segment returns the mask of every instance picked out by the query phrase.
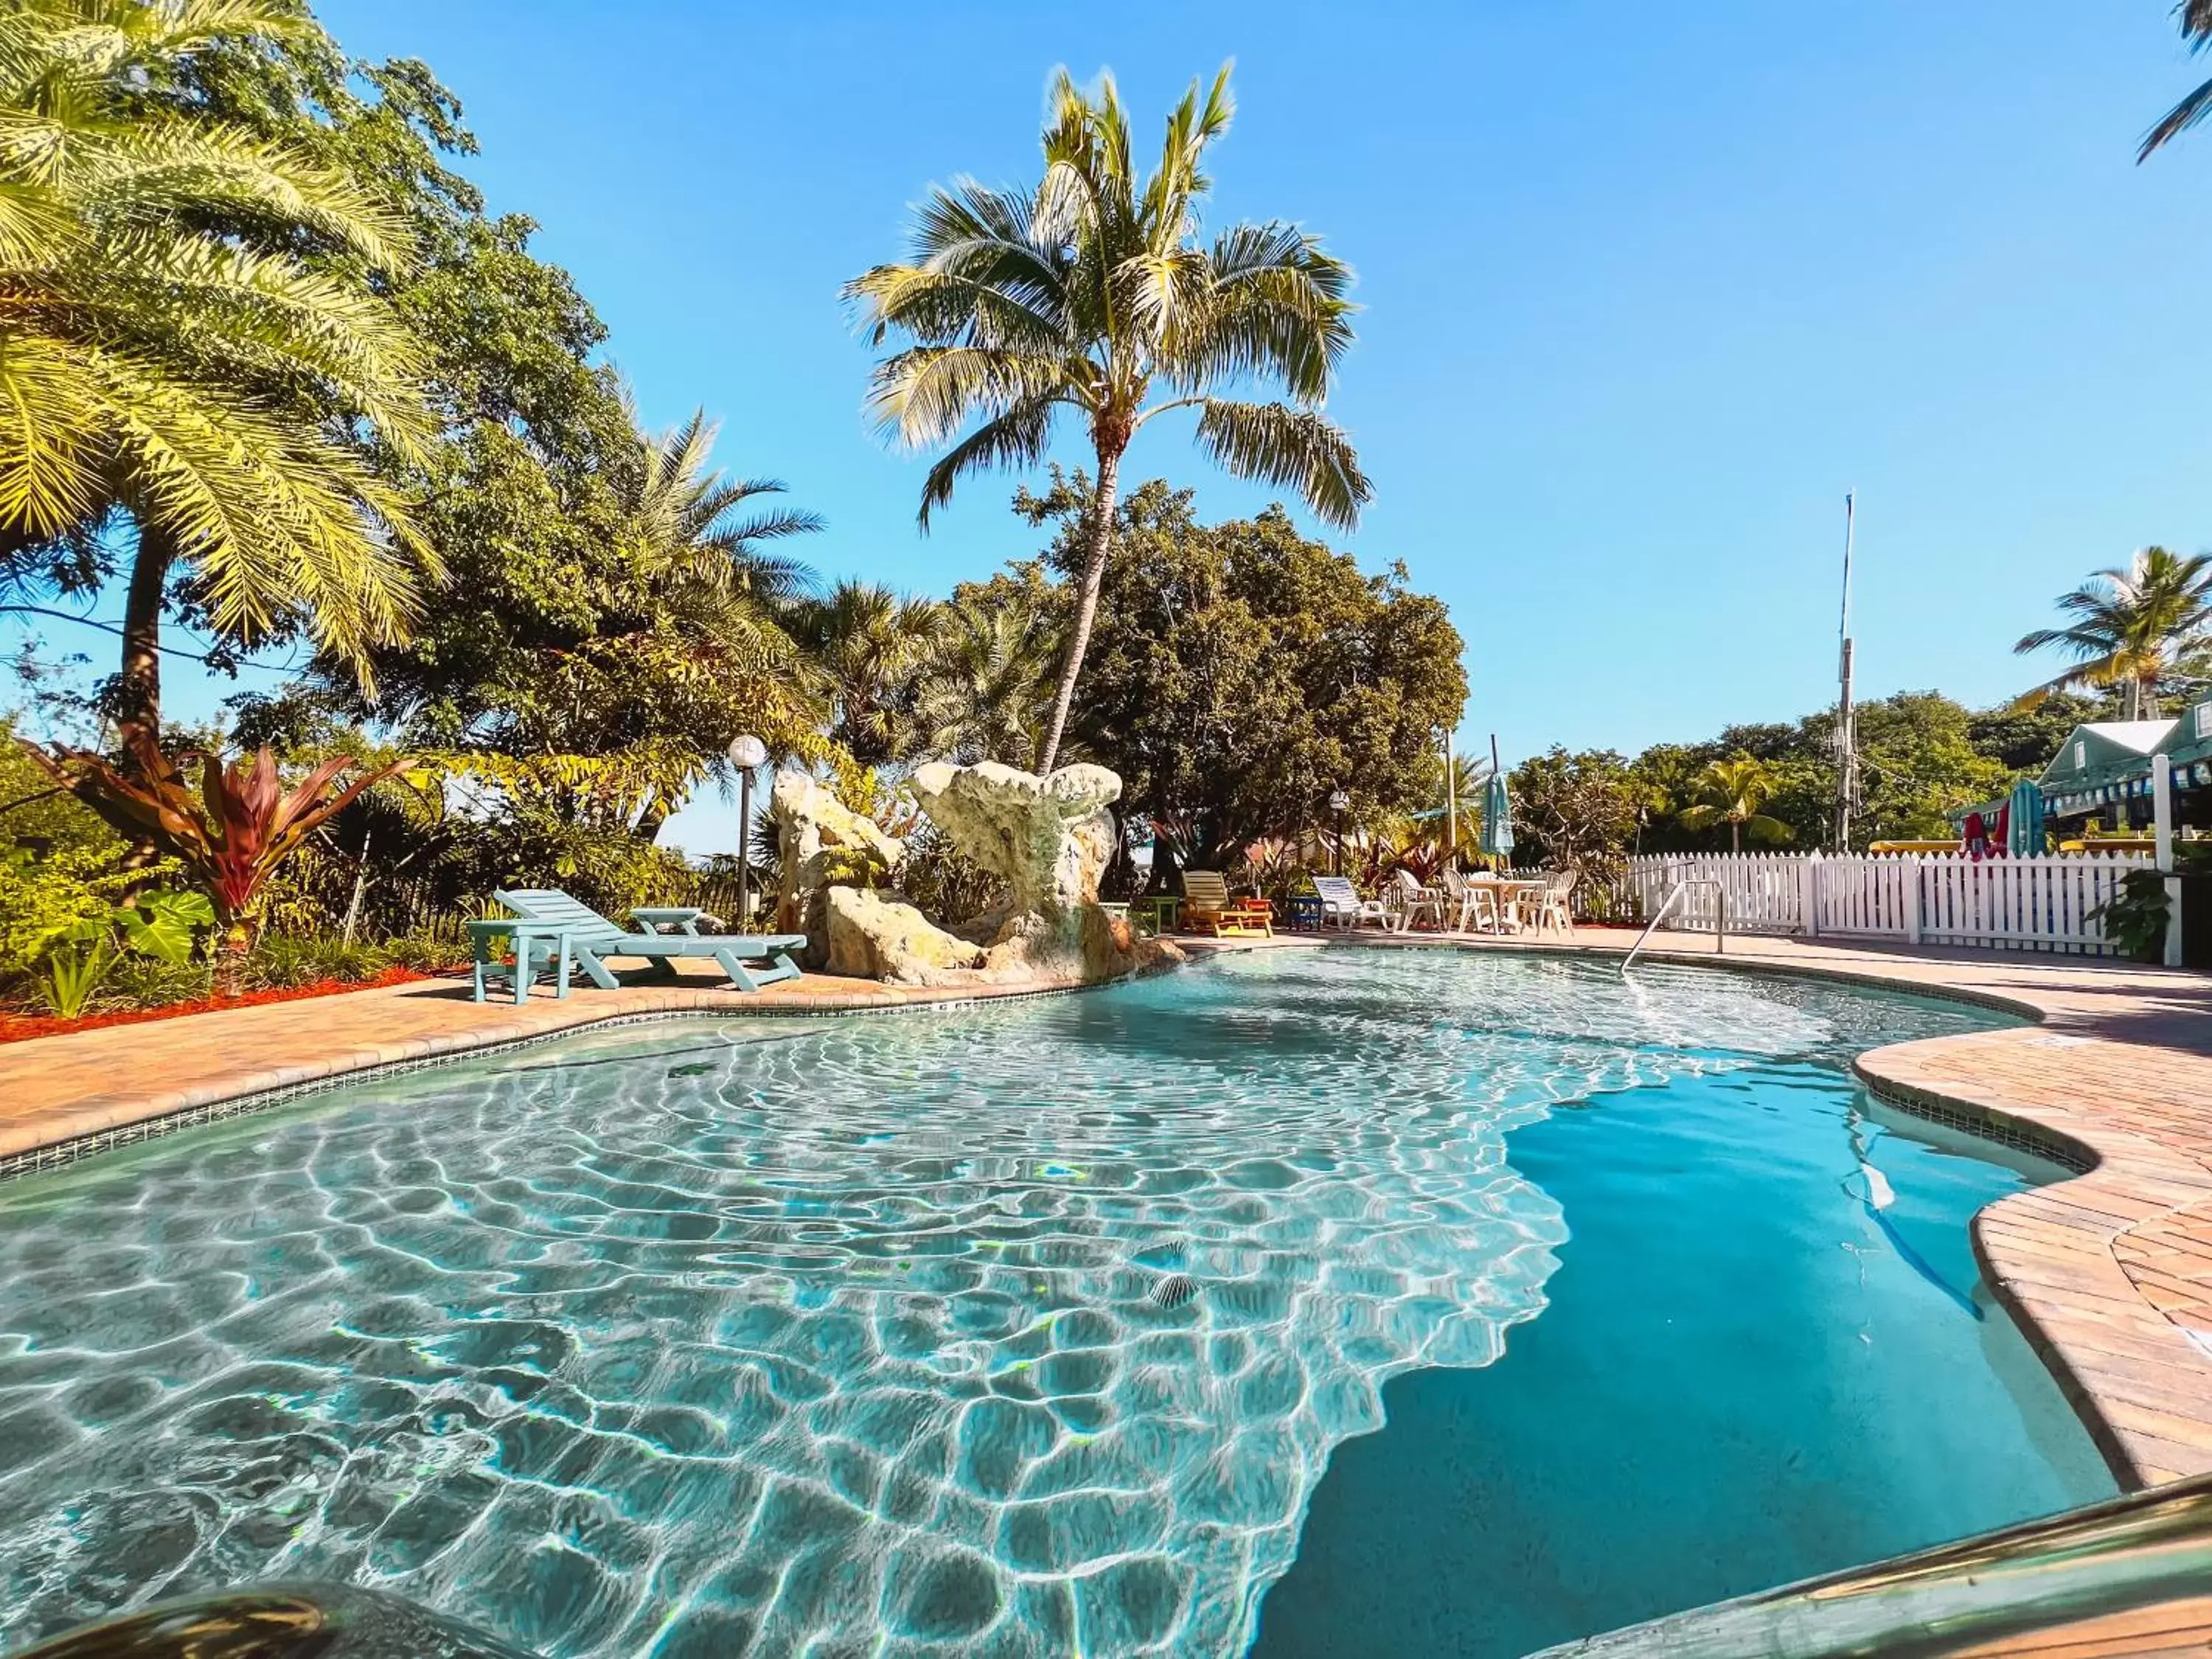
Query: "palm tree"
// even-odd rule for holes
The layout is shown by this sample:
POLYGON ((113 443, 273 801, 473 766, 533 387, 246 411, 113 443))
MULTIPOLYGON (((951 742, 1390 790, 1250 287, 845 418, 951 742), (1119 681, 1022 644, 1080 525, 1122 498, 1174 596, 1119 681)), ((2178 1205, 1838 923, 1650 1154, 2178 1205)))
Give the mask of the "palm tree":
MULTIPOLYGON (((2137 155, 2139 162, 2212 112, 2212 81, 2208 81, 2193 90, 2161 119, 2142 140, 2137 155)), ((2192 52, 2201 52, 2212 44, 2212 0, 2180 0, 2175 9, 2184 37, 2192 52)))
POLYGON ((800 599, 785 609, 785 624, 821 682, 830 709, 830 733, 863 765, 878 765, 905 758, 915 749, 917 735, 914 714, 919 678, 934 650, 941 623, 941 606, 933 599, 902 595, 884 586, 846 579, 823 596, 800 599))
POLYGON ((1168 119, 1161 163, 1148 179, 1132 162, 1128 121, 1110 76, 1086 95, 1064 69, 1055 73, 1042 140, 1046 173, 1033 191, 993 190, 970 180, 934 190, 916 213, 909 263, 878 265, 845 287, 872 346, 900 334, 914 343, 877 365, 869 403, 887 432, 915 448, 951 443, 928 471, 919 514, 924 529, 963 474, 989 467, 1040 464, 1061 410, 1084 422, 1097 462, 1082 584, 1039 764, 1048 771, 1055 763, 1092 625, 1113 531, 1121 459, 1138 430, 1160 413, 1194 407, 1198 442, 1234 475, 1294 488, 1325 521, 1349 528, 1370 492, 1347 436, 1320 414, 1335 368, 1352 340, 1349 270, 1308 234, 1284 222, 1236 224, 1202 246, 1196 216, 1211 185, 1201 167, 1206 148, 1229 128, 1232 109, 1225 67, 1202 98, 1195 81, 1168 119), (1222 394, 1262 383, 1279 384, 1287 400, 1254 404, 1222 394))
POLYGON ((1779 783, 1767 763, 1741 752, 1731 759, 1711 762, 1700 772, 1693 786, 1698 799, 1677 816, 1686 828, 1700 830, 1725 821, 1730 828, 1732 853, 1741 853, 1743 835, 1747 830, 1754 839, 1772 842, 1791 840, 1794 833, 1788 824, 1759 811, 1778 792, 1779 783))
POLYGON ((321 33, 291 0, 16 0, 0 15, 0 589, 94 588, 112 571, 117 514, 133 528, 116 700, 124 744, 159 729, 161 623, 170 602, 185 601, 228 642, 247 644, 305 626, 327 652, 365 669, 371 649, 404 636, 419 606, 418 579, 435 560, 409 532, 404 501, 372 471, 371 444, 413 459, 431 433, 416 346, 371 278, 405 272, 413 257, 406 223, 384 202, 302 155, 148 95, 175 82, 191 56, 224 40, 293 41, 321 33))
POLYGON ((1052 706, 1054 659, 1061 653, 1053 621, 1028 593, 1018 592, 986 599, 957 599, 946 607, 943 631, 923 676, 915 713, 928 751, 965 763, 991 759, 1026 768, 1034 763, 1052 706))
MULTIPOLYGON (((635 433, 634 447, 611 480, 625 541, 641 578, 630 615, 601 617, 599 635, 562 665, 589 677, 635 666, 656 690, 657 705, 629 730, 630 745, 607 764, 617 778, 639 754, 654 762, 631 829, 639 838, 652 842, 687 796, 702 766, 696 739, 687 737, 671 744, 643 739, 653 715, 685 724, 667 697, 687 688, 702 698, 690 725, 725 716, 733 688, 757 714, 744 728, 770 732, 792 726, 790 702, 811 703, 807 690, 786 691, 804 678, 802 653, 785 626, 785 610, 805 602, 817 581, 811 567, 762 545, 822 529, 819 514, 759 502, 786 489, 778 480, 730 478, 710 465, 716 429, 701 409, 665 434, 642 429, 626 388, 622 398, 635 433)), ((703 767, 718 773, 725 763, 711 750, 703 767)))
POLYGON ((2160 546, 2138 550, 2126 568, 2105 568, 2055 602, 2073 620, 2068 627, 2035 630, 2022 637, 2014 648, 2021 654, 2057 647, 2075 658, 2075 665, 2015 701, 2014 708, 2033 708, 2054 693, 2081 688, 2127 687, 2127 720, 2156 718, 2160 679, 2205 650, 2212 611, 2212 555, 2182 557, 2160 546))
MULTIPOLYGON (((783 493, 786 484, 776 479, 729 479, 709 465, 718 428, 700 409, 665 434, 638 434, 637 467, 617 485, 629 532, 657 568, 721 592, 734 588, 769 605, 793 600, 815 586, 816 573, 804 562, 765 550, 760 544, 822 530, 825 521, 816 513, 788 508, 753 509, 756 497, 783 493)), ((623 400, 635 425, 635 408, 625 389, 623 400)))

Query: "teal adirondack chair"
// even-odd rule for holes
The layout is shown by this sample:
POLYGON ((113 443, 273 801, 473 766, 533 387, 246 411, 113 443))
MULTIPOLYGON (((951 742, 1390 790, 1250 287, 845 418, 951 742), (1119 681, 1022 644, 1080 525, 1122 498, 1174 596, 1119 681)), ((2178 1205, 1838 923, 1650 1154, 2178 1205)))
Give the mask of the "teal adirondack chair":
POLYGON ((646 931, 628 931, 559 890, 497 890, 493 897, 523 920, 568 926, 577 964, 596 986, 614 990, 619 983, 605 963, 611 957, 649 960, 665 976, 675 977, 674 957, 709 957, 721 968, 733 987, 750 993, 802 974, 787 952, 805 945, 805 935, 703 935, 690 931, 702 913, 692 910, 649 909, 632 912, 646 931), (653 921, 675 921, 687 931, 665 935, 651 930, 653 921))

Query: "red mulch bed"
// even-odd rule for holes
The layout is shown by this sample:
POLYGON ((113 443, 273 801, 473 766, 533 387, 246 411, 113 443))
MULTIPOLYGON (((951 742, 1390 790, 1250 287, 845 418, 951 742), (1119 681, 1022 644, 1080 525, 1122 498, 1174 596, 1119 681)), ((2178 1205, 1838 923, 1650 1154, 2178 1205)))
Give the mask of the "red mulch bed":
POLYGON ((420 981, 438 976, 395 964, 368 979, 358 981, 328 980, 305 986, 258 990, 234 998, 214 998, 146 1009, 105 1012, 69 1020, 49 1016, 29 1016, 0 1012, 0 1043, 109 1027, 161 1020, 207 1012, 252 1006, 332 995, 420 981))

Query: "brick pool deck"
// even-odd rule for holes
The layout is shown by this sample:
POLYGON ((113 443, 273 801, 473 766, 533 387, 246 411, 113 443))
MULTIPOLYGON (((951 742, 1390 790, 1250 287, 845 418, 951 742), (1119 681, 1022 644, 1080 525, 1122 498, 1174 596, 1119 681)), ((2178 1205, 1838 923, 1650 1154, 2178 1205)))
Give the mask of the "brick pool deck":
MULTIPOLYGON (((2007 1197, 1976 1218, 1974 1241, 1988 1277, 2078 1410, 2124 1487, 2212 1472, 2212 978, 2075 958, 1864 947, 1807 940, 1738 938, 1718 957, 1709 937, 1660 934, 1650 959, 1833 978, 1996 1002, 2039 1024, 1893 1046, 1862 1055, 1856 1067, 1875 1092, 1908 1109, 2043 1150, 2086 1171, 2074 1179, 2007 1197)), ((563 1000, 542 987, 525 1004, 472 1002, 465 986, 436 981, 0 1045, 0 1176, 46 1168, 326 1079, 484 1049, 613 1020, 666 1013, 827 1014, 973 1000, 1020 993, 928 992, 814 975, 746 997, 718 985, 695 963, 678 982, 633 982, 611 994, 580 987, 563 1000)), ((1540 943, 1361 933, 1359 942, 1409 948, 1512 949, 1619 955, 1631 934, 1585 929, 1570 940, 1540 943)), ((1259 941, 1183 941, 1194 951, 1268 947, 1259 941)), ((1272 948, 1313 948, 1309 936, 1276 940, 1272 948)))

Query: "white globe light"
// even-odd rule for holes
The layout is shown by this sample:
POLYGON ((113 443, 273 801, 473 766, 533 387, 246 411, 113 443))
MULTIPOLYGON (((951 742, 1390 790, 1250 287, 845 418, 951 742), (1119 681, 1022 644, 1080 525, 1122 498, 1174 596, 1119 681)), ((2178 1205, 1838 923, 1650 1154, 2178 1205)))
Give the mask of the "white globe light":
POLYGON ((748 734, 737 737, 731 743, 726 752, 732 764, 743 769, 750 770, 765 764, 769 757, 767 747, 759 738, 748 734))

